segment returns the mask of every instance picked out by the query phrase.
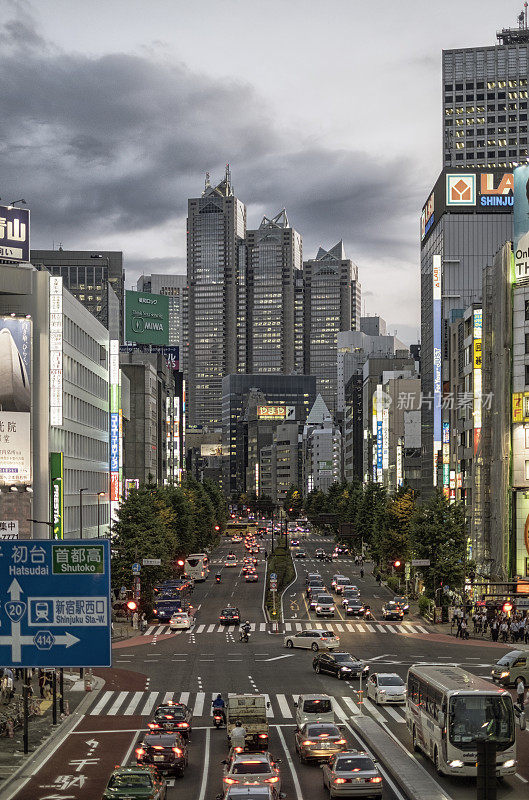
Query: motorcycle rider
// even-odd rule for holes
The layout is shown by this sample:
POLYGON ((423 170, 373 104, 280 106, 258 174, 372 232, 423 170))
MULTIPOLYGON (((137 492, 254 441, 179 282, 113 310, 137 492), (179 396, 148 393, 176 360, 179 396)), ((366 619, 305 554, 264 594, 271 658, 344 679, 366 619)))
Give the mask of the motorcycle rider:
POLYGON ((250 624, 248 620, 247 619, 241 628, 240 637, 240 641, 243 641, 244 637, 247 641, 248 639, 251 628, 250 624))
POLYGON ((239 720, 237 720, 235 725, 231 732, 230 737, 231 745, 233 748, 238 747, 244 749, 246 742, 246 729, 244 728, 239 720))
POLYGON ((219 583, 221 582, 221 573, 222 572, 218 571, 215 576, 216 582, 219 583))
POLYGON ((223 723, 226 724, 226 719, 225 702, 223 699, 221 694, 219 693, 216 698, 212 702, 213 712, 218 711, 222 712, 223 723))

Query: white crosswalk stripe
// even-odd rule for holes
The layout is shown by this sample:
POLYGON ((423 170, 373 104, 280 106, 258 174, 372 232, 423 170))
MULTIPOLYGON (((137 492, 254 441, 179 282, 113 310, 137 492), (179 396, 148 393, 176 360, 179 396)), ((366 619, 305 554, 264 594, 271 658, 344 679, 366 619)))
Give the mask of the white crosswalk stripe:
MULTIPOLYGON (((327 630, 342 633, 346 632, 368 634, 385 634, 390 633, 409 636, 419 632, 427 635, 432 633, 421 624, 408 622, 395 624, 387 623, 382 624, 378 623, 371 624, 364 622, 358 622, 354 623, 342 621, 325 622, 313 621, 305 621, 303 622, 285 622, 282 626, 282 632, 300 631, 310 629, 327 630)), ((200 624, 192 631, 192 635, 197 635, 217 633, 232 633, 238 627, 220 625, 216 623, 210 624, 200 624)), ((153 635, 157 637, 171 633, 170 627, 161 625, 148 628, 145 635, 153 635)), ((251 631, 266 634, 271 631, 271 625, 264 623, 251 623, 251 631)), ((177 631, 176 636, 188 631, 177 631)))
POLYGON ((215 628, 215 624, 210 624, 207 629, 207 633, 209 633, 213 632, 215 628))
MULTIPOLYGON (((211 715, 211 702, 217 696, 218 692, 207 693, 203 692, 189 693, 158 692, 146 690, 137 692, 115 691, 104 691, 88 714, 99 716, 115 716, 121 714, 128 716, 135 714, 147 717, 151 716, 154 708, 171 700, 188 705, 192 710, 195 724, 208 724, 207 720, 211 715)), ((279 694, 264 694, 266 702, 271 704, 266 711, 266 715, 269 720, 286 720, 291 722, 295 717, 299 695, 279 694)), ((365 697, 363 705, 363 713, 368 713, 378 721, 387 723, 393 721, 401 724, 405 723, 404 707, 377 706, 365 697)), ((337 721, 342 723, 362 713, 358 703, 350 696, 330 697, 337 721)), ((234 694, 228 692, 228 697, 234 694)))
POLYGON ((206 625, 202 624, 197 628, 196 633, 199 634, 203 632, 205 628, 205 626, 206 625))

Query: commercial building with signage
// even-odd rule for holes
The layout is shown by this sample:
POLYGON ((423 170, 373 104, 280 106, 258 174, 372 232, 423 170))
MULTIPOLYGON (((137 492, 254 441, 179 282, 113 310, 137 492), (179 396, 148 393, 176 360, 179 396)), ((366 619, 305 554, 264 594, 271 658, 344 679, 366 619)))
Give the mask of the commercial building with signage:
POLYGON ((90 537, 107 534, 109 521, 109 335, 107 330, 63 285, 62 279, 27 264, 17 266, 3 265, 0 271, 0 357, 3 398, 0 423, 13 435, 14 454, 0 453, 2 468, 0 507, 0 523, 16 523, 20 538, 48 538, 52 529, 59 538, 78 538, 80 530, 80 489, 83 489, 83 536, 90 537), (8 373, 12 376, 8 382, 3 379, 8 373))
POLYGON ((188 284, 186 275, 154 274, 148 275, 142 275, 137 282, 137 291, 163 295, 168 298, 169 306, 169 328, 168 345, 179 348, 180 364, 179 369, 184 372, 187 348, 188 328, 188 284))
POLYGON ((482 274, 484 266, 491 263, 495 254, 512 235, 512 213, 513 179, 512 173, 504 170, 480 170, 444 169, 425 203, 421 217, 421 378, 424 401, 421 408, 422 426, 422 474, 421 489, 423 497, 427 497, 435 486, 441 486, 443 478, 442 447, 442 395, 448 390, 449 372, 449 325, 460 317, 465 310, 474 303, 480 303, 482 296, 482 274))
POLYGON ((143 292, 125 291, 125 337, 128 342, 146 345, 169 345, 169 298, 164 295, 159 295, 143 292))
POLYGON ((245 491, 248 459, 247 422, 244 418, 251 390, 259 392, 259 403, 255 404, 255 422, 266 426, 266 419, 270 417, 273 409, 272 429, 283 422, 292 420, 292 414, 296 422, 303 424, 316 397, 316 378, 308 375, 237 374, 224 377, 222 382, 223 442, 223 486, 225 494, 245 491), (256 419, 258 405, 260 409, 260 420, 256 419))

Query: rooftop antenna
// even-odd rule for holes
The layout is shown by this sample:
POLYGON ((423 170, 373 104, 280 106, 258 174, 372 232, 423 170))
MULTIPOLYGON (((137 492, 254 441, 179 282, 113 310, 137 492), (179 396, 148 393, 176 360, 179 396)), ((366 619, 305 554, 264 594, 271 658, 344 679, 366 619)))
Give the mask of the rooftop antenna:
POLYGON ((524 9, 525 25, 525 29, 527 29, 528 25, 528 1, 524 2, 524 9))
POLYGON ((210 175, 209 171, 206 171, 205 176, 205 190, 209 188, 210 186, 210 175))
POLYGON ((231 177, 230 166, 228 162, 226 165, 226 171, 225 176, 226 182, 229 186, 231 183, 231 177))

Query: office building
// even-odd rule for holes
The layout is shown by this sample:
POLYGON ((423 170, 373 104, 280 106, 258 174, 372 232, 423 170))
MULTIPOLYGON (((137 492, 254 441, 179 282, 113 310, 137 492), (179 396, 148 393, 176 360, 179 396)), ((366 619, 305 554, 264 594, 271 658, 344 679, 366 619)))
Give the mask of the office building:
POLYGON ((201 197, 188 200, 187 239, 187 275, 189 290, 189 344, 187 370, 189 381, 188 391, 190 424, 216 428, 222 424, 222 376, 246 371, 246 312, 244 246, 246 231, 246 207, 233 193, 229 167, 223 180, 215 186, 210 185, 208 176, 201 197))
POLYGON ((137 282, 137 291, 164 295, 169 298, 169 329, 168 346, 179 346, 179 370, 185 372, 185 355, 187 338, 188 288, 187 275, 171 274, 154 274, 148 275, 142 275, 137 282))
POLYGON ((302 471, 301 426, 297 423, 283 423, 277 425, 273 434, 273 440, 271 446, 260 448, 260 496, 269 495, 277 505, 283 505, 289 490, 292 486, 302 489, 302 471))
POLYGON ((53 276, 62 276, 65 287, 109 331, 111 339, 117 339, 123 343, 124 297, 124 280, 123 253, 119 251, 68 251, 60 247, 56 250, 31 250, 31 262, 36 265, 44 265, 53 276))
POLYGON ((442 418, 447 416, 442 407, 443 386, 448 382, 449 358, 449 325, 461 316, 464 310, 473 304, 482 302, 482 267, 492 263, 495 254, 512 235, 513 176, 511 172, 443 170, 422 210, 421 221, 421 368, 422 392, 426 400, 422 405, 422 497, 427 498, 435 486, 442 486, 442 418))
POLYGON ((226 495, 245 491, 248 462, 247 422, 244 417, 251 391, 260 392, 266 400, 260 413, 260 418, 265 425, 273 416, 275 424, 291 421, 303 424, 316 396, 316 378, 308 375, 298 375, 268 374, 238 374, 225 376, 222 381, 223 487, 226 495))
POLYGON ((337 336, 340 331, 357 330, 359 326, 361 303, 361 289, 358 279, 358 267, 347 257, 341 240, 328 251, 320 248, 315 259, 305 261, 303 268, 305 293, 304 298, 304 330, 305 374, 317 376, 317 390, 322 396, 329 410, 334 413, 337 406, 337 368, 336 364, 337 336))
POLYGON ((443 163, 448 170, 457 167, 488 169, 513 167, 515 163, 526 160, 528 153, 528 70, 529 35, 526 13, 521 15, 518 28, 503 30, 497 33, 497 45, 444 50, 442 62, 443 88, 443 163))
POLYGON ((334 422, 333 416, 328 409, 322 396, 318 394, 305 423, 302 434, 303 490, 304 495, 314 490, 326 492, 332 484, 341 479, 341 464, 342 460, 341 447, 341 432, 339 428, 334 422))
POLYGON ((109 476, 109 331, 65 287, 62 278, 28 264, 4 265, 0 271, 0 363, 2 367, 1 410, 3 435, 0 456, 2 466, 0 484, 0 522, 14 524, 20 538, 49 538, 52 528, 55 538, 78 538, 81 532, 81 502, 82 506, 82 536, 88 538, 108 534, 110 517, 109 476))
POLYGON ((300 234, 290 226, 285 209, 272 218, 264 217, 258 229, 246 231, 246 255, 247 277, 246 283, 248 344, 247 359, 247 372, 252 373, 280 373, 289 374, 303 372, 303 352, 302 307, 297 289, 302 279, 302 239, 300 234))

